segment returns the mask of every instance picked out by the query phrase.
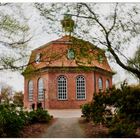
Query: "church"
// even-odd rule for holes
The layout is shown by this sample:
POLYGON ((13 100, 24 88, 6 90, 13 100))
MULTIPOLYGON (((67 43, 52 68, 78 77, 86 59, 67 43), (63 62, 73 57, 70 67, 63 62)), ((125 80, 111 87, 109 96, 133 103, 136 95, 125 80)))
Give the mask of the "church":
POLYGON ((82 105, 86 103, 91 101, 95 93, 106 90, 112 86, 112 78, 113 74, 114 74, 109 65, 107 59, 105 55, 105 51, 99 48, 93 44, 87 41, 83 40, 71 35, 74 29, 74 22, 71 16, 65 15, 63 20, 61 22, 64 31, 68 33, 56 40, 50 42, 32 51, 27 67, 23 73, 24 79, 24 107, 27 109, 36 109, 40 107, 44 109, 78 109, 82 105))

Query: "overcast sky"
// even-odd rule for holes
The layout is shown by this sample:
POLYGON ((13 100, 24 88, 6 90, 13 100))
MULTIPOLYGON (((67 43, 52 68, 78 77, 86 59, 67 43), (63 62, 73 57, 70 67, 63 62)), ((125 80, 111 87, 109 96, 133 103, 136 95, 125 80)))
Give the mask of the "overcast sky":
MULTIPOLYGON (((29 45, 30 45, 31 48, 34 49, 44 44, 45 44, 50 41, 55 40, 60 37, 58 35, 51 33, 53 34, 48 34, 45 32, 40 31, 43 29, 38 25, 40 25, 40 21, 36 19, 40 19, 38 17, 38 15, 35 10, 30 7, 30 4, 24 4, 23 6, 24 12, 29 19, 29 25, 31 29, 31 33, 32 32, 34 37, 33 38, 29 45)), ((12 86, 14 90, 18 90, 18 91, 22 90, 23 92, 24 86, 24 79, 22 75, 20 73, 16 72, 0 72, 0 83, 6 83, 12 86)), ((114 72, 115 70, 117 73, 113 78, 113 82, 114 84, 118 84, 124 80, 127 79, 130 84, 134 84, 138 82, 131 76, 131 75, 126 72, 115 63, 111 62, 110 65, 114 72)), ((132 46, 122 52, 125 54, 127 54, 127 56, 132 56, 136 50, 137 49, 132 46)), ((106 10, 105 8, 104 10, 106 10)))

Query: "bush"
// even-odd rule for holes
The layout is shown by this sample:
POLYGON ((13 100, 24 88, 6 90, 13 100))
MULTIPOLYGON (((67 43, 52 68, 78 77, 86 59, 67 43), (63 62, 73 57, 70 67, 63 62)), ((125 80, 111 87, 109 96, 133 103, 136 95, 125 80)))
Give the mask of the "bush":
POLYGON ((51 120, 51 116, 49 115, 48 111, 40 109, 37 109, 39 110, 29 112, 28 114, 29 122, 32 123, 38 123, 36 122, 42 123, 46 123, 50 121, 51 120))
POLYGON ((4 105, 0 105, 0 137, 18 137, 19 134, 21 129, 22 129, 25 123, 25 121, 18 113, 13 106, 4 105))
POLYGON ((129 122, 122 121, 120 122, 119 122, 114 125, 110 127, 109 131, 110 137, 115 138, 129 138, 136 137, 135 132, 136 134, 136 128, 135 124, 130 123, 129 125, 129 122))
POLYGON ((100 92, 94 95, 92 103, 87 105, 88 104, 83 105, 82 112, 86 118, 90 119, 94 121, 94 123, 101 123, 106 125, 109 129, 110 135, 113 137, 133 137, 135 134, 137 129, 140 125, 140 87, 138 86, 134 87, 128 86, 126 82, 124 82, 121 86, 120 90, 113 87, 113 88, 105 92, 100 92), (111 107, 115 108, 115 114, 112 114, 111 109, 109 108, 107 110, 107 107, 111 107))
POLYGON ((87 103, 81 106, 82 110, 83 117, 85 117, 87 121, 89 121, 91 116, 91 104, 89 103, 87 103))
POLYGON ((51 117, 48 113, 47 111, 41 110, 34 111, 28 112, 26 112, 22 110, 16 110, 16 106, 12 104, 13 105, 0 105, 0 137, 6 137, 12 138, 19 137, 20 135, 20 133, 25 125, 31 124, 34 123, 45 123, 50 121, 51 117))

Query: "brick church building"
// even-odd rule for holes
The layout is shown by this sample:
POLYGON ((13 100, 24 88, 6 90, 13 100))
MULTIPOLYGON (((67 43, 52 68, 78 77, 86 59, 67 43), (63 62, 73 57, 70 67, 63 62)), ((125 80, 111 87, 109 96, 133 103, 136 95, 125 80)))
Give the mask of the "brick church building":
POLYGON ((83 104, 91 101, 93 97, 95 92, 97 92, 108 89, 112 86, 112 77, 113 73, 107 61, 105 54, 105 52, 91 43, 87 41, 77 38, 71 35, 74 27, 74 22, 70 16, 65 16, 63 21, 61 21, 64 31, 70 33, 67 35, 65 35, 58 39, 50 42, 32 51, 28 65, 26 69, 23 74, 24 76, 24 107, 28 109, 35 108, 35 109, 39 106, 45 109, 49 108, 52 109, 62 109, 79 108, 83 104))

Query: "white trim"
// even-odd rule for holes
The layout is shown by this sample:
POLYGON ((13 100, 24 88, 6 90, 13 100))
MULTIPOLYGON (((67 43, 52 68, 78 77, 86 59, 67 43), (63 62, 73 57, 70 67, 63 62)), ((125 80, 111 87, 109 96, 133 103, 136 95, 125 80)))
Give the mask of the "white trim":
MULTIPOLYGON (((57 78, 57 100, 62 101, 68 100, 68 93, 67 90, 68 92, 67 85, 67 77, 63 75, 59 75, 57 78), (66 88, 65 86, 66 90, 66 98, 59 98, 59 91, 58 82, 60 77, 64 77, 66 81, 66 88)), ((63 86, 64 86, 64 85, 63 84, 63 86)), ((63 95, 63 97, 64 97, 64 96, 63 95)))
MULTIPOLYGON (((38 99, 38 101, 43 101, 44 100, 44 91, 43 90, 44 89, 44 79, 42 77, 38 78, 38 81, 37 81, 37 99, 38 99), (43 81, 43 87, 41 87, 42 91, 43 94, 39 94, 39 82, 41 80, 43 81), (39 98, 40 95, 42 98, 39 98)), ((41 90, 40 90, 41 91, 41 90)), ((41 93, 41 92, 40 92, 41 93)))
POLYGON ((28 83, 28 101, 30 102, 34 101, 33 100, 34 87, 33 80, 29 80, 28 83), (29 83, 32 83, 32 91, 30 88, 31 84, 29 87, 29 83), (31 96, 30 94, 29 96, 31 90, 32 92, 31 96))
POLYGON ((99 90, 103 90, 103 81, 102 77, 99 77, 98 80, 98 88, 99 90), (102 85, 101 83, 102 88, 100 88, 99 81, 100 79, 102 83, 102 85))
POLYGON ((76 77, 76 81, 75 79, 76 83, 76 100, 86 100, 86 79, 83 75, 79 75, 77 76, 76 77), (83 98, 77 98, 77 78, 79 77, 83 77, 84 79, 84 83, 85 95, 84 93, 85 97, 83 98))

